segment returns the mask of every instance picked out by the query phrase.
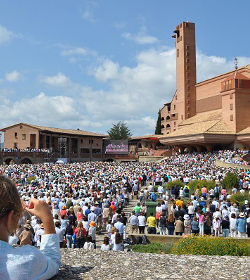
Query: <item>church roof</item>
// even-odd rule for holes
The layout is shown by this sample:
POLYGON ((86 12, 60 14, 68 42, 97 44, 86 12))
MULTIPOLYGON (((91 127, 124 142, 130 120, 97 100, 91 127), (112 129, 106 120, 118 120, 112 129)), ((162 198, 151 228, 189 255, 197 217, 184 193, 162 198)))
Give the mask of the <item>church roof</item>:
POLYGON ((237 135, 250 134, 250 126, 241 131, 237 133, 237 135))
POLYGON ((37 129, 41 131, 47 131, 53 133, 66 134, 82 136, 91 136, 102 137, 106 137, 106 135, 89 132, 81 130, 65 129, 56 128, 48 127, 41 126, 24 123, 20 123, 7 127, 6 127, 0 130, 0 131, 4 131, 3 132, 10 128, 20 125, 22 125, 29 126, 29 127, 37 129))
POLYGON ((187 119, 182 122, 181 122, 179 126, 187 125, 195 123, 199 123, 208 121, 217 120, 221 120, 222 118, 222 110, 220 109, 216 110, 214 110, 206 112, 199 113, 192 117, 187 119))
POLYGON ((184 136, 202 134, 228 134, 232 135, 235 134, 222 119, 221 113, 222 115, 221 109, 219 110, 215 110, 198 114, 182 122, 179 126, 178 130, 175 131, 167 135, 164 135, 164 138, 169 138, 171 137, 184 136))
POLYGON ((235 79, 242 80, 250 80, 250 79, 241 73, 240 74, 237 70, 237 72, 233 73, 224 80, 224 81, 233 80, 237 80, 235 79))

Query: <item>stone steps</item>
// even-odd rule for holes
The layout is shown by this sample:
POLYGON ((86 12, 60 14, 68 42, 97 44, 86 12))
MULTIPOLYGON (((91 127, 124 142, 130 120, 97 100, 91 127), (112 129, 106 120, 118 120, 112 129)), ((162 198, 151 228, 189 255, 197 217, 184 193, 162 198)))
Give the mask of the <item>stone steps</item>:
MULTIPOLYGON (((128 220, 131 213, 133 210, 133 209, 139 201, 140 200, 135 199, 131 199, 130 201, 129 199, 129 204, 125 207, 123 209, 123 213, 124 211, 126 218, 127 216, 128 220)), ((96 235, 96 245, 97 249, 100 248, 103 243, 103 241, 104 237, 108 235, 109 234, 105 231, 100 232, 102 233, 96 235)), ((128 230, 127 231, 128 233, 128 230)))

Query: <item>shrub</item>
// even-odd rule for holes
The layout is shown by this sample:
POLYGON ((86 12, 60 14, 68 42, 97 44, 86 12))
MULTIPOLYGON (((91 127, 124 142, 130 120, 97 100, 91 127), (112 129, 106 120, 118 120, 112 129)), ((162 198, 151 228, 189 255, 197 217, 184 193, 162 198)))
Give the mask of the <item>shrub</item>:
POLYGON ((248 193, 242 194, 239 192, 237 192, 237 193, 231 196, 230 201, 233 203, 237 203, 240 207, 241 208, 244 204, 245 200, 246 200, 250 201, 250 195, 248 193))
POLYGON ((217 237, 212 237, 208 236, 202 237, 189 236, 191 237, 183 238, 179 239, 174 245, 173 249, 171 251, 172 254, 176 254, 178 255, 182 254, 195 255, 217 255, 222 256, 226 255, 237 256, 250 256, 250 240, 240 240, 228 238, 228 239, 217 237))
POLYGON ((226 176, 222 182, 222 186, 226 188, 227 189, 232 189, 234 187, 238 188, 239 186, 239 180, 238 176, 235 173, 229 172, 226 175, 226 176))
POLYGON ((182 181, 178 180, 172 182, 168 182, 167 184, 167 188, 171 189, 174 185, 175 188, 176 186, 180 188, 183 187, 184 187, 184 183, 182 181))
POLYGON ((197 186, 201 189, 202 187, 206 186, 206 187, 209 191, 210 189, 215 188, 215 182, 214 180, 210 181, 204 180, 192 180, 194 181, 190 181, 188 185, 189 186, 189 190, 190 194, 195 192, 195 191, 197 187, 197 186))
POLYGON ((133 249, 134 252, 147 253, 152 253, 161 254, 163 251, 162 244, 158 243, 150 243, 152 244, 144 245, 140 244, 134 245, 132 249, 133 249))
POLYGON ((174 245, 171 243, 164 243, 163 245, 162 243, 162 248, 164 253, 166 254, 170 254, 172 249, 174 245))

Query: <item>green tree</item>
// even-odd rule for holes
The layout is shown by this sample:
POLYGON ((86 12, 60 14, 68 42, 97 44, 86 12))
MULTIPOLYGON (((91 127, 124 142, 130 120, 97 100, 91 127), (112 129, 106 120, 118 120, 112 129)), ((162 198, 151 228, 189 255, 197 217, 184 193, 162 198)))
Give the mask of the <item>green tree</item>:
POLYGON ((124 122, 118 122, 118 123, 113 125, 113 126, 108 132, 109 138, 112 140, 125 140, 130 139, 132 135, 129 128, 128 127, 124 122))
POLYGON ((161 133, 161 112, 159 109, 158 116, 158 117, 155 130, 155 135, 160 135, 161 133))
POLYGON ((223 187, 225 187, 227 189, 232 189, 234 187, 238 188, 239 186, 239 180, 238 176, 234 173, 228 172, 226 175, 226 176, 222 182, 223 187))

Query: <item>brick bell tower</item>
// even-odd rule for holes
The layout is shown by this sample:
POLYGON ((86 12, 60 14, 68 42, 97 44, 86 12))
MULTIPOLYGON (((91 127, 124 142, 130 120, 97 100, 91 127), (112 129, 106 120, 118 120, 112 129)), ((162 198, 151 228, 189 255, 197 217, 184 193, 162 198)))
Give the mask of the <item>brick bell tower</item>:
POLYGON ((183 22, 177 26, 172 37, 176 39, 176 44, 175 42, 176 50, 176 92, 174 97, 171 103, 171 113, 174 113, 175 118, 176 122, 176 126, 184 120, 193 116, 196 114, 196 91, 195 87, 196 83, 196 56, 195 33, 195 24, 188 22, 183 22))

